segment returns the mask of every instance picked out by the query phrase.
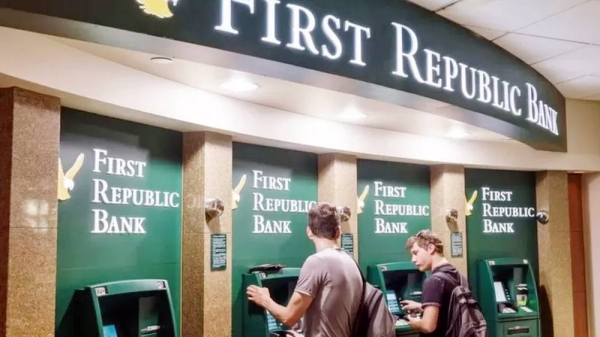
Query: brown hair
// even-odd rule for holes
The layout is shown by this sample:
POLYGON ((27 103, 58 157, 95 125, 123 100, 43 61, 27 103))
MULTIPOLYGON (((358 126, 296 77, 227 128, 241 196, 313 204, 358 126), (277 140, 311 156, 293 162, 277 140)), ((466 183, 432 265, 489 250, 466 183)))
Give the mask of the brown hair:
POLYGON ((419 247, 426 249, 432 243, 435 247, 435 252, 443 256, 444 250, 443 244, 437 235, 433 233, 429 230, 421 230, 416 234, 408 239, 406 243, 406 249, 410 251, 415 243, 417 243, 419 247))
POLYGON ((317 237, 329 239, 335 239, 336 231, 340 224, 340 215, 336 207, 327 203, 320 203, 312 206, 308 214, 308 224, 313 234, 317 237))

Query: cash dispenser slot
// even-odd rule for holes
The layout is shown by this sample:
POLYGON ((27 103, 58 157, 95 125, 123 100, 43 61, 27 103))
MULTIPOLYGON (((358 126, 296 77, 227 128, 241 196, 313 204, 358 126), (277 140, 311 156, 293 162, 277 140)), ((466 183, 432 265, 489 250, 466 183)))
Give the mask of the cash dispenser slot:
POLYGON ((128 280, 101 284, 91 285, 77 291, 76 296, 79 308, 77 329, 81 335, 88 337, 176 337, 176 328, 172 302, 167 280, 128 280))
POLYGON ((519 334, 529 333, 530 330, 529 327, 528 327, 516 326, 518 327, 514 327, 507 329, 508 335, 512 335, 519 334))

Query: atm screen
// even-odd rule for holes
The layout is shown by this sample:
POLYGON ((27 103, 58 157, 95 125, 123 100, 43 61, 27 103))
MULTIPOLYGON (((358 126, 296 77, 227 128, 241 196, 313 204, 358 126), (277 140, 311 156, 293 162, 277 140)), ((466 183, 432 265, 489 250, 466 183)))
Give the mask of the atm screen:
POLYGON ((510 301, 510 299, 507 291, 504 287, 502 283, 503 282, 495 281, 494 284, 494 288, 496 300, 498 302, 505 302, 510 301))
POLYGON ((118 337, 117 331, 115 325, 107 325, 103 326, 103 337, 118 337))
POLYGON ((387 291, 386 292, 386 298, 388 306, 389 309, 392 314, 396 314, 399 315, 400 313, 400 309, 398 301, 396 295, 393 290, 389 290, 387 291))

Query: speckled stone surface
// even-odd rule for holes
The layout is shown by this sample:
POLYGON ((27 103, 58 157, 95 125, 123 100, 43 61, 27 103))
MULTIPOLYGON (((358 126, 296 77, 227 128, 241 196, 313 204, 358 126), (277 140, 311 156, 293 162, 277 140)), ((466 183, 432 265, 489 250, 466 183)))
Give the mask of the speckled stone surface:
POLYGON ((56 261, 57 241, 57 228, 49 228, 33 229, 27 228, 11 228, 10 232, 8 280, 7 321, 6 325, 7 331, 6 337, 34 336, 47 337, 54 336, 55 322, 56 261))
POLYGON ((184 199, 183 222, 182 261, 182 337, 219 336, 229 336, 231 332, 231 241, 232 219, 231 207, 232 179, 232 139, 228 136, 211 133, 186 133, 184 137, 184 199), (210 271, 210 238, 213 233, 227 233, 227 269, 223 271, 210 271), (224 202, 225 209, 221 217, 210 219, 205 216, 204 201, 209 198, 218 198, 224 202))
POLYGON ((0 155, 3 159, 0 164, 0 181, 5 187, 0 194, 0 294, 0 336, 14 337, 27 336, 54 336, 57 234, 57 197, 56 182, 58 171, 60 125, 60 101, 55 98, 16 88, 0 89, 0 155))
POLYGON ((542 336, 573 336, 575 329, 573 311, 573 295, 571 261, 570 234, 568 200, 568 178, 566 172, 546 171, 537 173, 536 193, 538 210, 547 210, 550 215, 550 223, 538 226, 539 282, 542 290, 540 294, 542 331, 542 336))
POLYGON ((461 166, 447 165, 437 165, 431 167, 431 211, 432 231, 438 234, 444 244, 444 249, 445 257, 458 269, 467 276, 467 251, 466 220, 464 211, 465 199, 465 187, 464 168, 461 166), (462 233, 463 243, 463 253, 462 257, 452 258, 450 250, 451 248, 450 242, 451 232, 458 231, 462 233), (446 221, 446 215, 449 209, 456 209, 458 212, 458 219, 456 228, 449 226, 446 221))
POLYGON ((340 206, 346 206, 350 208, 352 215, 349 221, 342 223, 342 233, 350 233, 354 234, 354 256, 358 257, 358 234, 356 210, 357 208, 357 160, 354 156, 339 154, 324 154, 319 156, 318 161, 319 172, 318 177, 319 192, 318 192, 319 202, 328 202, 340 206))

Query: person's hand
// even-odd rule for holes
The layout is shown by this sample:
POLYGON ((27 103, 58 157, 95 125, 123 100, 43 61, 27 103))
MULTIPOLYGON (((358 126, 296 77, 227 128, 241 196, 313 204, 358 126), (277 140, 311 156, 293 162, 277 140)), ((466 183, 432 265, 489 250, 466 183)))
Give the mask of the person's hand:
POLYGON ((413 311, 420 312, 422 309, 421 304, 417 302, 410 300, 402 300, 404 301, 400 301, 400 303, 402 307, 403 310, 413 312, 413 311))
POLYGON ((289 330, 287 331, 286 332, 286 337, 303 337, 305 336, 293 330, 289 330))
POLYGON ((247 288, 247 295, 249 300, 264 308, 266 308, 267 304, 271 301, 270 293, 268 288, 262 288, 255 285, 252 285, 247 288))
POLYGON ((405 318, 408 322, 409 326, 414 329, 417 324, 421 321, 421 318, 418 316, 406 315, 405 318))

